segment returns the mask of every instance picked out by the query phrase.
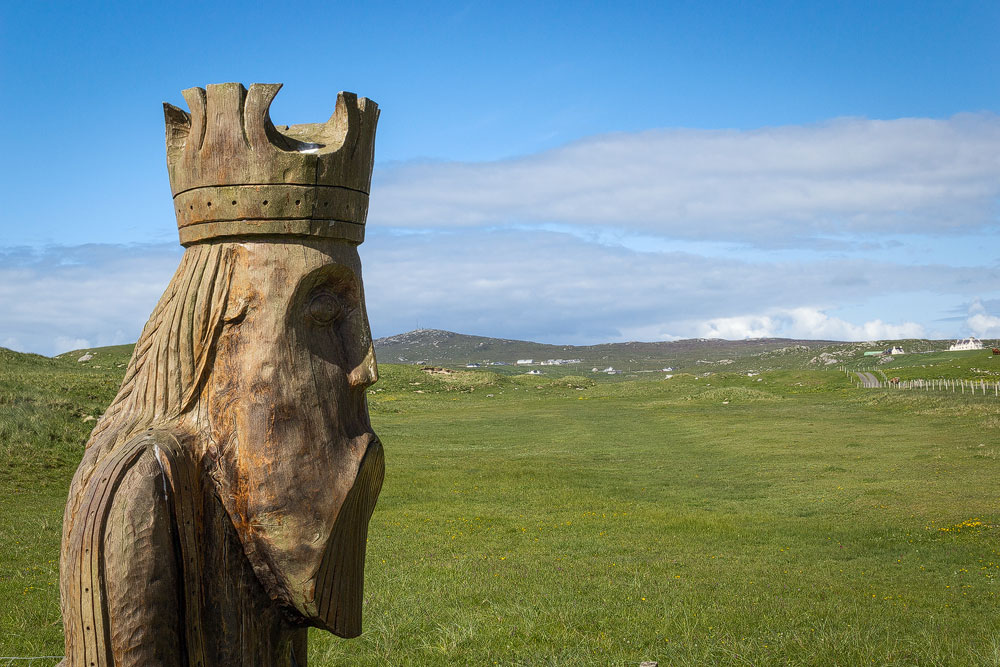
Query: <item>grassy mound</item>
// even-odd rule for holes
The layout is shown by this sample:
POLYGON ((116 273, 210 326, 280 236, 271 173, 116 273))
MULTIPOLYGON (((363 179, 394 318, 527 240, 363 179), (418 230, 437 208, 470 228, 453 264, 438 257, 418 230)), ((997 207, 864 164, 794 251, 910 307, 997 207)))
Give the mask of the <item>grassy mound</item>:
POLYGON ((722 387, 710 389, 692 397, 693 399, 714 402, 727 402, 731 404, 742 404, 780 401, 781 397, 770 392, 754 388, 738 387, 722 387))

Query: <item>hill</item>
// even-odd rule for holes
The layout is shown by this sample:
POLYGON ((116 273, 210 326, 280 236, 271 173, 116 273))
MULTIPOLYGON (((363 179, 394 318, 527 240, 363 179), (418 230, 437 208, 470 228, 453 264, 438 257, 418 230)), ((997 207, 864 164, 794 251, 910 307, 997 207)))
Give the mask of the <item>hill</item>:
POLYGON ((574 363, 544 367, 546 374, 591 373, 593 368, 611 368, 634 373, 670 368, 676 371, 698 373, 713 371, 756 371, 819 368, 837 365, 871 365, 874 361, 864 353, 900 345, 910 354, 945 350, 951 342, 916 339, 855 342, 769 338, 738 340, 706 339, 686 339, 677 341, 612 343, 586 346, 555 345, 508 339, 468 335, 442 330, 421 329, 375 340, 376 355, 381 362, 393 363, 461 366, 476 363, 501 373, 526 372, 525 366, 513 366, 518 360, 531 359, 533 368, 548 360, 580 360, 574 363))
POLYGON ((687 339, 675 341, 610 343, 586 346, 556 345, 517 340, 468 335, 443 330, 422 329, 375 340, 376 351, 382 359, 394 363, 456 364, 476 363, 485 364, 513 364, 520 359, 532 359, 535 363, 558 359, 569 360, 578 359, 581 367, 589 365, 608 366, 625 369, 659 369, 665 366, 677 368, 689 367, 701 362, 751 357, 793 348, 799 351, 819 349, 831 345, 834 341, 799 340, 775 338, 750 339, 733 341, 718 339, 687 339))
MULTIPOLYGON (((583 375, 593 377, 609 367, 621 372, 618 380, 668 368, 673 372, 700 374, 723 372, 739 373, 847 367, 851 368, 910 369, 902 375, 927 376, 931 367, 938 373, 955 360, 963 358, 953 372, 963 374, 967 358, 990 357, 989 347, 1000 345, 996 340, 984 340, 985 351, 955 353, 946 351, 952 341, 915 339, 846 342, 773 338, 738 340, 706 339, 687 339, 675 341, 610 343, 586 346, 557 345, 510 339, 469 335, 435 329, 421 329, 373 341, 380 364, 390 363, 458 367, 474 364, 503 375, 518 375, 534 370, 549 376, 583 375), (865 356, 866 352, 883 350, 899 346, 908 353, 890 358, 865 356), (532 359, 531 365, 516 365, 517 360, 532 359), (547 364, 548 360, 563 360, 559 365, 547 364)), ((50 359, 36 355, 18 355, 18 365, 43 365, 58 362, 97 368, 105 367, 124 368, 132 354, 133 344, 69 351, 50 359)), ((0 364, 11 362, 17 354, 0 348, 0 364)))

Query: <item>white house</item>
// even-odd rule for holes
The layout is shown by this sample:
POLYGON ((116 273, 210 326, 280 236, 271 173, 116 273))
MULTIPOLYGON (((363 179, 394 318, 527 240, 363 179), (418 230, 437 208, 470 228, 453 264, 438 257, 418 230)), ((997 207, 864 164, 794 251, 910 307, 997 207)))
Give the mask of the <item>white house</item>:
POLYGON ((533 359, 520 359, 516 361, 516 365, 529 365, 533 363, 533 359))
POLYGON ((948 351, 978 350, 983 348, 982 342, 977 338, 970 336, 970 337, 956 341, 953 345, 950 346, 948 351))

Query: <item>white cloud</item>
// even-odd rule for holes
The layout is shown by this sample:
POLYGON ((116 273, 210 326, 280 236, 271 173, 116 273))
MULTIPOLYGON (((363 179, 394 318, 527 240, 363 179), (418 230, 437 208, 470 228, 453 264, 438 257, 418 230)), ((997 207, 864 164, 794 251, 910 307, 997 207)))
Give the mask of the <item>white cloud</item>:
POLYGON ((134 342, 177 265, 182 250, 176 245, 128 246, 90 244, 82 246, 53 247, 38 251, 20 248, 0 252, 0 339, 5 347, 50 355, 74 349, 134 342))
POLYGON ((775 309, 767 314, 717 318, 701 323, 701 337, 734 339, 775 337, 809 339, 848 340, 855 341, 912 338, 920 338, 926 336, 924 326, 914 322, 905 322, 901 324, 886 323, 876 319, 856 324, 831 316, 817 308, 802 307, 791 309, 775 309))
POLYGON ((768 338, 777 336, 778 322, 772 317, 760 315, 751 315, 749 316, 737 316, 717 318, 713 318, 698 325, 699 331, 699 337, 710 338, 735 339, 756 338, 768 338))
POLYGON ((63 336, 56 336, 53 342, 54 349, 64 351, 85 349, 92 347, 92 346, 89 340, 84 338, 74 338, 63 336))
MULTIPOLYGON (((1000 117, 992 114, 962 114, 943 120, 913 118, 885 121, 847 118, 814 125, 750 130, 658 130, 597 136, 535 155, 489 163, 409 163, 377 169, 364 256, 369 310, 375 335, 388 335, 422 326, 486 335, 580 344, 624 340, 667 340, 682 337, 790 337, 865 340, 927 335, 932 322, 953 321, 955 336, 1000 337, 1000 293, 982 287, 1000 284, 1000 268, 988 253, 963 250, 996 226, 1000 192, 1000 117), (936 264, 916 263, 915 233, 938 238, 947 231, 957 236, 933 247, 936 264), (944 317, 941 309, 967 303, 972 290, 981 296, 966 313, 966 305, 944 317), (822 261, 803 261, 802 248, 822 261), (859 258, 868 250, 882 261, 859 258), (896 310, 882 313, 879 302, 896 310)), ((171 244, 139 246, 87 245, 42 250, 0 249, 0 346, 44 353, 134 341, 177 264, 182 250, 171 244)))
POLYGON ((971 332, 976 336, 980 338, 1000 338, 1000 317, 995 316, 988 313, 982 299, 975 299, 969 307, 969 315, 966 321, 966 324, 971 332))
POLYGON ((996 200, 1000 193, 1000 117, 990 114, 961 114, 946 120, 914 118, 887 121, 846 118, 809 126, 791 126, 750 130, 655 130, 598 136, 535 155, 499 162, 403 164, 377 170, 369 220, 375 226, 450 228, 549 223, 616 228, 677 238, 737 241, 769 245, 820 236, 979 230, 997 225, 996 200))
POLYGON ((969 317, 967 321, 968 327, 977 337, 984 338, 1000 338, 1000 317, 992 316, 984 314, 976 314, 969 317))
MULTIPOLYGON (((457 230, 451 232, 399 235, 373 229, 362 249, 369 314, 376 337, 424 327, 572 345, 629 340, 667 340, 692 337, 784 337, 862 340, 921 336, 942 313, 926 309, 924 295, 932 291, 938 304, 968 303, 969 287, 1000 284, 1000 267, 913 265, 845 258, 820 261, 767 261, 765 252, 754 261, 704 256, 688 252, 643 252, 596 243, 564 232, 457 230), (887 297, 914 304, 912 312, 882 313, 876 304, 887 297), (854 314, 849 320, 833 316, 841 307, 854 314)), ((134 341, 178 263, 182 249, 172 244, 161 246, 85 246, 49 249, 39 253, 9 251, 0 255, 0 345, 44 354, 134 341)), ((998 323, 982 304, 995 304, 996 293, 984 293, 968 324, 981 323, 980 335, 998 323)), ((966 335, 966 330, 954 330, 948 336, 966 335)), ((965 316, 953 326, 966 325, 965 316)))
POLYGON ((591 343, 621 340, 665 340, 680 337, 722 337, 733 338, 770 336, 863 340, 922 335, 941 313, 921 308, 921 296, 928 291, 964 302, 969 284, 995 283, 1000 277, 1000 268, 897 264, 853 259, 832 259, 820 262, 737 261, 675 252, 639 252, 587 242, 571 235, 545 232, 466 231, 401 237, 375 233, 362 249, 369 309, 376 335, 388 335, 420 326, 487 335, 565 343, 591 343), (867 309, 863 306, 887 295, 915 303, 916 311, 904 318, 884 316, 875 305, 867 309), (829 312, 848 305, 864 316, 853 322, 833 317, 829 312))

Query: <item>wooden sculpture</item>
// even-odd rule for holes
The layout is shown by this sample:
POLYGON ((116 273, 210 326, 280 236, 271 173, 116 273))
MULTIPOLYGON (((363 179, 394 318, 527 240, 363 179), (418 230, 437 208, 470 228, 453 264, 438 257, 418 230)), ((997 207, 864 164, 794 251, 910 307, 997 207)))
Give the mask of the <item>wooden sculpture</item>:
POLYGON ((366 532, 383 477, 383 451, 369 421, 365 391, 378 377, 365 307, 357 245, 363 240, 378 110, 374 102, 343 92, 328 123, 274 127, 268 109, 281 85, 228 83, 183 91, 191 113, 165 103, 168 169, 184 258, 141 334, 117 397, 95 427, 72 483, 64 517, 60 578, 67 667, 152 665, 219 666, 306 666, 306 628, 313 625, 347 638, 360 634, 366 532))

